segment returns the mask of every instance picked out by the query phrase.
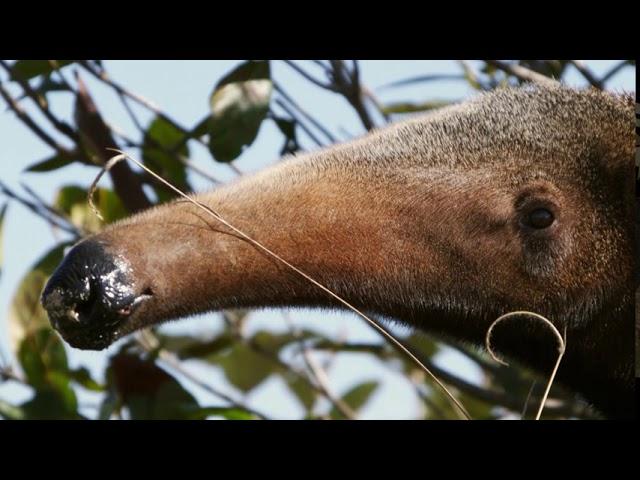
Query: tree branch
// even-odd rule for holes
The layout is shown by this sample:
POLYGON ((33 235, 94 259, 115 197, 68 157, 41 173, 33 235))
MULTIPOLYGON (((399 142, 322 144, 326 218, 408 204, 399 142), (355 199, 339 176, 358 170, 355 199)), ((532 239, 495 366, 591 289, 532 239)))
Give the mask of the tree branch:
POLYGON ((332 67, 333 83, 335 87, 353 107, 358 115, 366 130, 371 131, 375 126, 363 102, 361 84, 355 80, 359 75, 359 71, 356 67, 351 73, 347 72, 346 66, 342 60, 329 60, 332 67))
POLYGON ((537 83, 549 85, 556 85, 558 82, 534 71, 520 65, 513 65, 502 61, 494 60, 483 60, 488 64, 504 72, 521 80, 521 81, 537 83))
POLYGON ((578 60, 570 60, 569 63, 575 67, 581 74, 590 84, 592 86, 600 90, 604 89, 603 88, 603 83, 597 79, 591 70, 582 62, 578 60))
POLYGON ((56 141, 39 126, 35 122, 24 110, 20 105, 4 88, 0 82, 0 94, 3 98, 9 107, 26 126, 45 143, 51 147, 59 155, 68 158, 72 158, 73 152, 60 144, 56 141))
POLYGON ((36 105, 43 114, 58 131, 65 135, 75 143, 77 144, 78 140, 78 137, 75 131, 67 124, 61 121, 52 114, 48 107, 48 105, 45 97, 34 90, 33 89, 28 82, 20 78, 12 76, 12 70, 5 60, 0 60, 0 66, 20 85, 24 92, 36 105))
POLYGON ((630 65, 628 60, 623 60, 613 67, 603 76, 601 80, 602 84, 606 84, 612 77, 619 73, 619 71, 623 69, 625 66, 630 65))
POLYGON ((43 212, 43 208, 18 195, 1 181, 0 182, 0 192, 12 199, 17 201, 38 216, 42 218, 51 225, 73 235, 75 238, 79 238, 82 234, 82 232, 57 212, 47 205, 43 212), (66 223, 60 223, 54 216, 54 215, 62 219, 66 223))
POLYGON ((290 97, 278 83, 274 81, 273 84, 275 90, 294 108, 307 120, 315 127, 332 143, 336 143, 337 139, 319 122, 316 120, 307 112, 291 97, 290 97))
POLYGON ((337 93, 339 93, 336 87, 331 84, 321 82, 313 77, 308 73, 294 63, 290 60, 283 60, 284 63, 293 69, 299 74, 307 80, 315 85, 327 90, 337 93))

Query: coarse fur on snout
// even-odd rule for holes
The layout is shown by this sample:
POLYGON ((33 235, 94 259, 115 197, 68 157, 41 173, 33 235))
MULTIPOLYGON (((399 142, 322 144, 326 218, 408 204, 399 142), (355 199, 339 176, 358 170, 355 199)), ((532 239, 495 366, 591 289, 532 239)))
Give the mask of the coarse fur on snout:
MULTIPOLYGON (((634 97, 589 90, 577 91, 564 86, 529 86, 486 93, 468 102, 377 130, 358 140, 286 160, 269 169, 195 198, 360 309, 395 318, 420 328, 480 344, 489 325, 498 315, 515 310, 528 310, 547 316, 560 330, 567 327, 567 350, 557 378, 611 417, 633 416, 634 327, 633 323, 634 253, 634 97), (554 221, 539 229, 528 220, 533 212, 541 210, 554 221)), ((121 323, 115 338, 142 327, 198 312, 224 308, 299 305, 332 307, 338 304, 326 294, 186 201, 176 201, 128 218, 87 239, 127 262, 137 289, 153 294, 121 323)), ((532 323, 518 322, 502 326, 496 340, 503 351, 545 373, 556 357, 553 340, 532 323)))

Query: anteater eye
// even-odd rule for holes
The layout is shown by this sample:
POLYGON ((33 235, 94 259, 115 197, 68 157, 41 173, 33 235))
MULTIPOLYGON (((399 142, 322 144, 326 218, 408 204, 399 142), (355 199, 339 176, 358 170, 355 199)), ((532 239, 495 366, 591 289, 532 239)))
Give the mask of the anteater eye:
POLYGON ((553 223, 555 218, 552 212, 545 208, 537 208, 537 209, 530 211, 524 219, 524 223, 528 226, 532 228, 539 229, 544 229, 548 227, 553 223))

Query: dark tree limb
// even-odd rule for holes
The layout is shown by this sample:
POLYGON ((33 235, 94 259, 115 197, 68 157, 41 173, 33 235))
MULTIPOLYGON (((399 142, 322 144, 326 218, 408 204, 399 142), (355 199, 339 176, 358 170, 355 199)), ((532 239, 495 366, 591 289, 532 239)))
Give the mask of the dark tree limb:
POLYGON ((498 60, 483 60, 488 64, 508 74, 517 78, 522 81, 529 82, 551 85, 557 84, 558 83, 554 80, 527 68, 520 65, 514 65, 498 60))
MULTIPOLYGON (((75 105, 75 119, 79 131, 80 143, 88 150, 88 155, 94 154, 98 165, 105 165, 113 153, 108 149, 115 149, 119 147, 112 135, 111 131, 102 118, 82 79, 76 73, 76 79, 78 86, 78 92, 75 105)), ((126 162, 120 162, 109 171, 113 183, 114 189, 129 212, 134 213, 148 208, 152 205, 142 188, 142 183, 138 175, 134 173, 126 162)))
POLYGON ((3 98, 9 107, 24 124, 40 139, 54 150, 57 154, 66 158, 73 158, 73 151, 60 144, 47 133, 30 117, 22 107, 8 92, 0 82, 0 94, 3 98))

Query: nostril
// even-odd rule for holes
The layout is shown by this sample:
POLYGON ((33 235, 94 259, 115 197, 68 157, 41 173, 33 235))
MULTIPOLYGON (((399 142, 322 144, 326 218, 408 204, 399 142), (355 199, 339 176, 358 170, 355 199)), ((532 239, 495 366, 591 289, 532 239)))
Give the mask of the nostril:
POLYGON ((90 318, 95 309, 96 303, 98 299, 97 289, 93 282, 89 282, 88 295, 83 295, 84 298, 81 299, 75 303, 71 310, 76 313, 76 320, 81 323, 86 320, 90 318))

